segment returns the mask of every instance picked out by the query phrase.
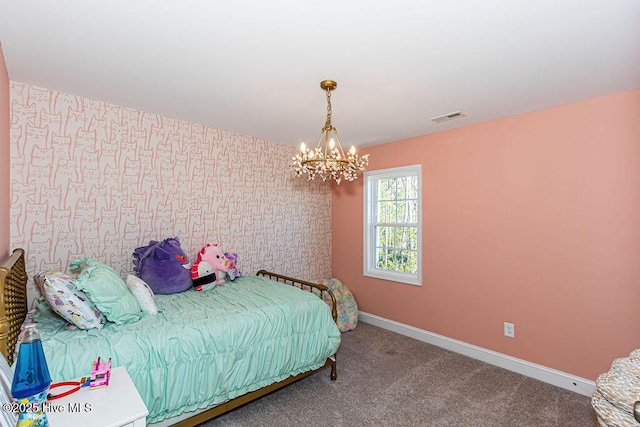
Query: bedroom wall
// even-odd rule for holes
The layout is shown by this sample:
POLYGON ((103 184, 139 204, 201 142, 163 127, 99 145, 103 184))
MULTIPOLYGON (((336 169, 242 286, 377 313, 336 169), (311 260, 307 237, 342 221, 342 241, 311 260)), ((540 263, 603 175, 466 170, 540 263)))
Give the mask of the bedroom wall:
POLYGON ((131 255, 135 248, 167 237, 178 236, 186 253, 192 258, 205 243, 220 243, 224 250, 238 252, 241 271, 252 275, 261 267, 293 276, 313 280, 330 276, 330 189, 326 186, 293 178, 287 165, 296 148, 251 137, 16 82, 11 82, 11 196, 11 245, 26 248, 28 276, 42 270, 66 269, 68 262, 79 256, 89 256, 109 264, 124 275, 133 269, 131 255))
POLYGON ((10 202, 10 94, 9 78, 5 62, 1 42, 0 45, 0 262, 3 262, 10 253, 10 210, 9 206, 10 202))
POLYGON ((371 170, 421 163, 423 178, 423 286, 417 287, 362 276, 363 232, 362 179, 350 185, 334 186, 332 208, 332 272, 352 290, 362 311, 595 381, 598 374, 608 371, 612 361, 640 347, 640 188, 640 89, 448 131, 368 148, 371 170), (504 321, 515 323, 515 339, 502 336, 504 321))

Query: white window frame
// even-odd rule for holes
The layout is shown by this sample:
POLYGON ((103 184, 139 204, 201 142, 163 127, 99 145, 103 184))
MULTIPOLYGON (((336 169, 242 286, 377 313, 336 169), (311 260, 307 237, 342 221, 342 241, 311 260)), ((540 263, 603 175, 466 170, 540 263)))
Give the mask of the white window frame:
POLYGON ((372 277, 412 285, 421 286, 422 280, 422 189, 421 164, 365 172, 363 177, 364 181, 364 210, 364 241, 363 272, 364 276, 372 277), (376 259, 375 228, 383 224, 376 222, 375 209, 377 201, 377 185, 380 180, 406 177, 409 176, 417 176, 417 223, 411 225, 417 227, 417 274, 385 270, 376 267, 376 259))

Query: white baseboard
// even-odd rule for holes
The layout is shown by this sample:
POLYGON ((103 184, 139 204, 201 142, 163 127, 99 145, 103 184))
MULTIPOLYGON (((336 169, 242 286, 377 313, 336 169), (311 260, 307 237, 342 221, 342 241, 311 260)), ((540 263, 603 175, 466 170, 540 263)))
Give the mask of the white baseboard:
POLYGON ((361 311, 359 315, 359 320, 442 348, 521 374, 585 396, 591 396, 596 389, 594 381, 575 376, 540 365, 450 338, 391 320, 361 311))

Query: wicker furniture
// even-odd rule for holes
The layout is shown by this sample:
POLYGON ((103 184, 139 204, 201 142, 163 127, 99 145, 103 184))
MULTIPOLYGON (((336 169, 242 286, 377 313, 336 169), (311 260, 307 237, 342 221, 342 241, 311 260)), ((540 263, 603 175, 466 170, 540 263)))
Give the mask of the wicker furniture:
POLYGON ((635 350, 627 357, 614 360, 609 371, 600 375, 596 381, 596 390, 592 397, 592 405, 597 414, 598 422, 601 427, 627 427, 640 426, 640 350, 635 350))

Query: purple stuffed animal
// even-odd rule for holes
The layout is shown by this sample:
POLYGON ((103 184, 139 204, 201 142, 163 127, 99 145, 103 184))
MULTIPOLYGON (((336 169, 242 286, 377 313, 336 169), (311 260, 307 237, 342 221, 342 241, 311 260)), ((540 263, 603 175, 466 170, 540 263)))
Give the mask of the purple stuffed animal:
POLYGON ((133 255, 134 270, 139 278, 146 282, 155 294, 171 294, 185 291, 192 286, 191 273, 191 265, 186 254, 181 248, 178 237, 164 239, 162 242, 151 240, 147 246, 136 248, 133 255))

